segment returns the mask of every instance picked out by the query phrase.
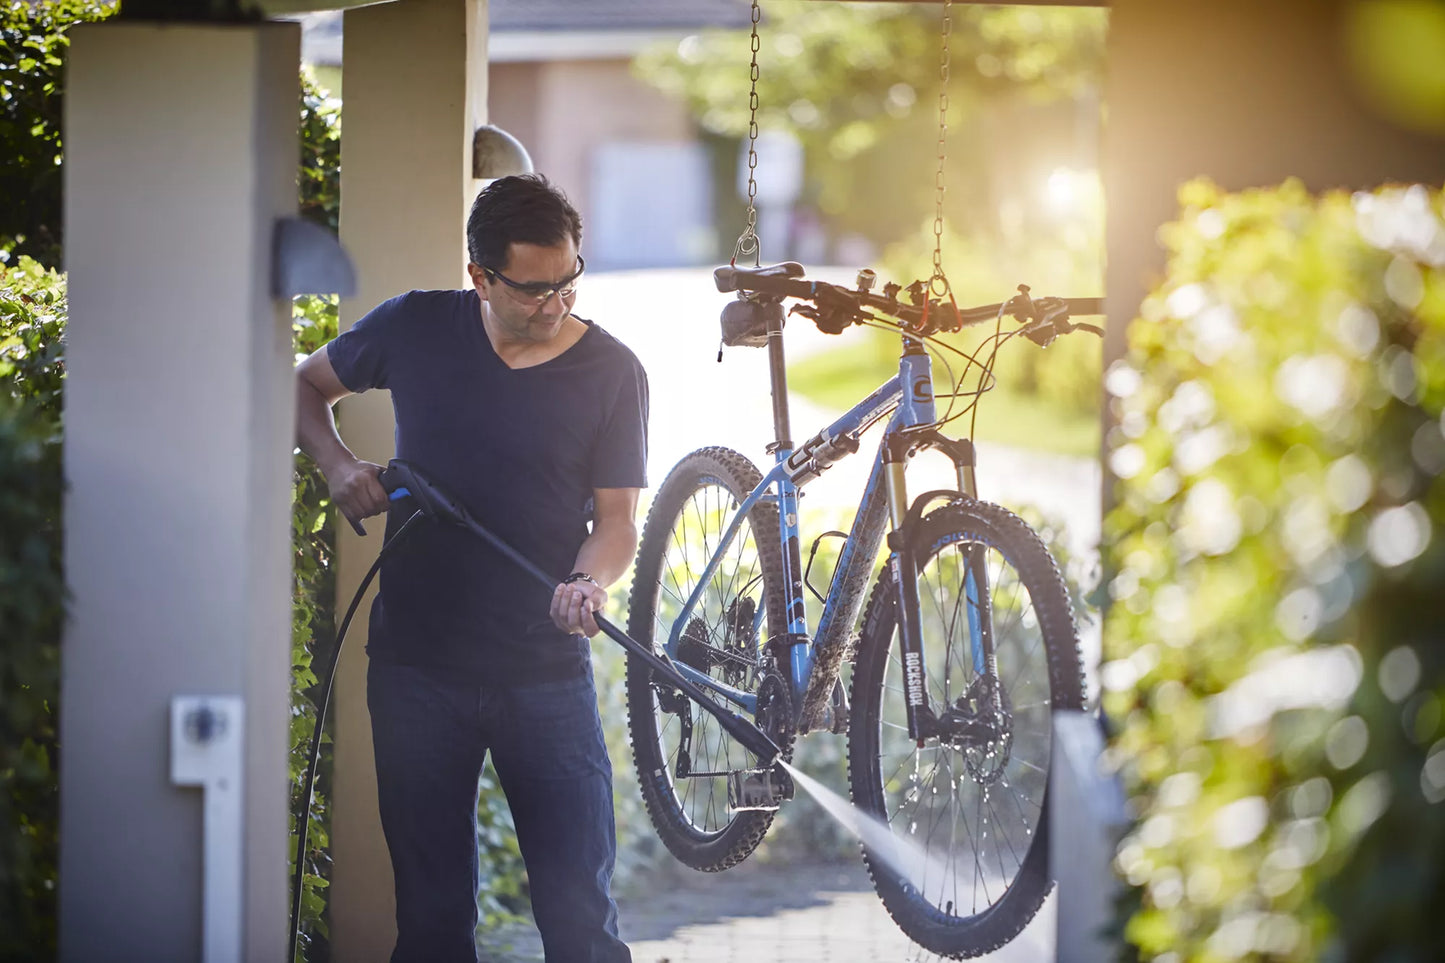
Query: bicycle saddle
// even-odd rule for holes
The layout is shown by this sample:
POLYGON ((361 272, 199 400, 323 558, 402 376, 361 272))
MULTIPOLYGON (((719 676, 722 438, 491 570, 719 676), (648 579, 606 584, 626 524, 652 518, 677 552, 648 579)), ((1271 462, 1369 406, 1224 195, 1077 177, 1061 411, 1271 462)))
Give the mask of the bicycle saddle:
POLYGON ((714 277, 717 288, 720 292, 726 293, 738 290, 740 280, 747 279, 786 278, 799 278, 805 275, 804 265, 794 261, 787 261, 765 267, 752 269, 740 268, 733 265, 725 265, 714 270, 714 277))

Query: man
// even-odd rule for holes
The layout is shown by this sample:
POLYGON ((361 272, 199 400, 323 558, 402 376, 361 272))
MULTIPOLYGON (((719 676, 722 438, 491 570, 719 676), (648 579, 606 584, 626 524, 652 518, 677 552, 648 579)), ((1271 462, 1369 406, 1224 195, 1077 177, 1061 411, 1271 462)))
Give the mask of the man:
MULTIPOLYGON (((381 818, 395 873, 398 938, 392 962, 473 960, 479 870, 476 847, 478 778, 488 751, 508 801, 528 872, 533 908, 549 963, 630 961, 609 892, 615 853, 610 767, 597 714, 588 644, 609 585, 624 573, 636 548, 635 512, 644 474, 648 397, 645 373, 630 351, 596 325, 570 314, 582 270, 580 217, 563 195, 539 175, 498 179, 478 195, 467 223, 470 289, 409 292, 380 305, 297 367, 299 445, 321 466, 340 512, 354 524, 389 507, 375 465, 357 459, 338 437, 330 408, 341 396, 373 388, 389 388, 396 413, 396 453, 458 497, 476 518, 549 572, 570 573, 549 596, 519 570, 463 529, 437 524, 410 531, 382 566, 380 588, 371 612, 368 680, 381 818)), ((403 519, 390 513, 388 535, 403 519)))

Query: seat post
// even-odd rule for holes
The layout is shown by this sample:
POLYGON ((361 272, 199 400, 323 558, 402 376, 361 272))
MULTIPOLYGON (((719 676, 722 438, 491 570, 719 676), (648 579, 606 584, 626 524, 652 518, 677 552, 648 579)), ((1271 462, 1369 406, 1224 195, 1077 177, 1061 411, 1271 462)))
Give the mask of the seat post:
POLYGON ((775 433, 775 449, 782 459, 792 448, 788 393, 783 340, 784 314, 780 303, 769 303, 765 307, 769 362, 775 433))

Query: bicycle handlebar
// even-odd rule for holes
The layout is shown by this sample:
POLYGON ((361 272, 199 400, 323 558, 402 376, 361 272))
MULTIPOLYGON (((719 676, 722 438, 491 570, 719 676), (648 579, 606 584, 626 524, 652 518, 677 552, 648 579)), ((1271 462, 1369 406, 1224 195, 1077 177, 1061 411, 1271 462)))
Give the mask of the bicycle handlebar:
POLYGON ((816 308, 793 308, 813 320, 824 332, 837 334, 850 325, 870 320, 872 310, 898 319, 920 336, 943 331, 954 331, 998 318, 1002 314, 1011 315, 1026 325, 1024 333, 1032 338, 1035 332, 1048 332, 1048 341, 1055 334, 1082 328, 1101 335, 1102 330, 1093 325, 1071 324, 1068 320, 1071 316, 1103 315, 1103 298, 1031 298, 1028 286, 1019 285, 1019 294, 1005 302, 960 309, 950 301, 927 298, 927 286, 920 281, 905 289, 890 283, 880 295, 860 286, 856 291, 828 282, 806 280, 803 265, 791 261, 753 270, 729 265, 717 268, 714 273, 717 290, 779 299, 792 298, 811 302, 816 308), (915 303, 899 302, 898 293, 908 293, 915 303))

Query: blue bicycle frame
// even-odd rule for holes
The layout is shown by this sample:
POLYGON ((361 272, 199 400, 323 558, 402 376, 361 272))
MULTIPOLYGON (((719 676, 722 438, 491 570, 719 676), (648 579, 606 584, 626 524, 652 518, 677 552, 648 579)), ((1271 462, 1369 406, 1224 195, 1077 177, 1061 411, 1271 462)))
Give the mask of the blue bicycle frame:
MULTIPOLYGON (((834 660, 832 678, 813 678, 818 653, 840 654, 856 621, 884 529, 883 501, 894 532, 902 528, 909 506, 903 470, 917 439, 908 430, 931 427, 936 419, 930 356, 917 341, 905 337, 898 373, 822 431, 797 448, 791 440, 781 320, 769 322, 768 344, 776 440, 770 448, 776 455, 775 465, 742 501, 673 625, 664 647, 670 657, 677 655, 684 631, 704 591, 750 510, 763 499, 775 499, 779 509, 779 528, 784 575, 791 691, 796 705, 814 705, 831 694, 838 662, 834 660), (837 461, 857 451, 861 434, 891 413, 853 524, 839 559, 821 615, 816 642, 809 637, 805 609, 797 506, 799 491, 837 461)), ((915 570, 910 550, 895 545, 889 561, 904 609, 900 619, 910 731, 915 738, 921 737, 919 714, 925 702, 915 570)), ((674 665, 685 677, 751 713, 757 713, 757 696, 720 681, 678 659, 674 665)), ((972 458, 955 458, 960 493, 975 495, 972 458)), ((970 621, 975 668, 982 672, 987 644, 977 618, 970 621)), ((971 565, 965 588, 974 611, 986 592, 976 583, 971 565)), ((755 616, 755 636, 767 608, 761 606, 755 616)), ((799 721, 807 727, 806 713, 799 721)))

